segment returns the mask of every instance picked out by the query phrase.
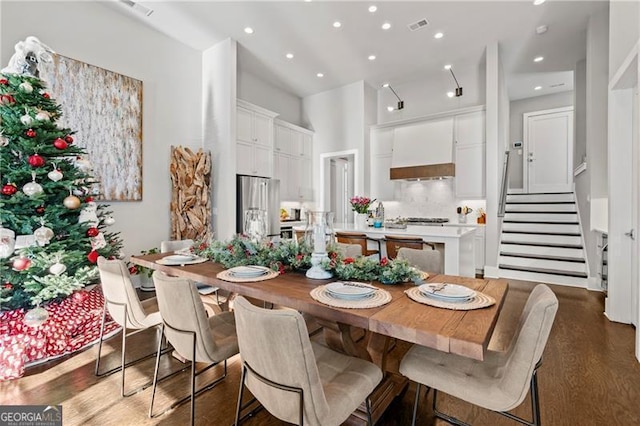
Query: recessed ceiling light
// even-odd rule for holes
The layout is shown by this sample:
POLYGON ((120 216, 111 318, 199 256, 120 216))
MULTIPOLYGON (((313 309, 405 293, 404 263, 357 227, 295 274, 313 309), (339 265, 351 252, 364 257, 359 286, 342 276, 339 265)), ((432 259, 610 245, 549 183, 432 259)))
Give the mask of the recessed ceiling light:
POLYGON ((546 33, 548 30, 548 26, 546 25, 541 25, 537 27, 536 28, 536 33, 540 35, 546 33))
POLYGON ((383 23, 381 27, 383 30, 387 30, 391 28, 391 24, 387 22, 383 23))
POLYGON ((306 2, 310 2, 313 0, 303 0, 306 2))
POLYGON ((376 12, 377 10, 377 6, 373 5, 371 5, 370 7, 369 5, 368 11, 372 13, 376 12))
POLYGON ((434 38, 439 39, 441 39, 442 38, 444 34, 441 32, 439 32, 435 34, 434 37, 434 38))
POLYGON ((294 54, 292 53, 287 53, 286 56, 287 59, 291 59, 294 58, 294 54))
POLYGON ((450 70, 452 66, 449 64, 448 64, 444 66, 445 71, 446 70, 450 70))
POLYGON ((384 88, 385 88, 389 87, 389 83, 385 83, 381 86, 384 88))
POLYGON ((395 108, 392 106, 387 106, 387 111, 390 112, 394 111, 395 108))
POLYGON ((538 86, 534 87, 534 90, 538 91, 542 89, 542 86, 538 86))
POLYGON ((340 28, 342 24, 340 23, 342 22, 336 21, 333 23, 333 27, 336 28, 340 28))
POLYGON ((540 62, 544 60, 544 57, 542 56, 538 56, 534 58, 534 62, 540 62))
POLYGON ((372 61, 376 59, 376 56, 374 55, 369 55, 368 58, 368 60, 372 61))
POLYGON ((320 78, 324 77, 324 74, 322 73, 318 73, 316 74, 318 78, 320 78))
POLYGON ((534 0, 533 3, 535 6, 540 5, 544 3, 545 3, 546 0, 534 0))
POLYGON ((455 94, 454 92, 450 91, 448 93, 447 91, 447 95, 449 98, 453 98, 455 94))
POLYGON ((249 27, 245 27, 244 30, 245 33, 249 34, 253 34, 254 32, 253 28, 249 27))

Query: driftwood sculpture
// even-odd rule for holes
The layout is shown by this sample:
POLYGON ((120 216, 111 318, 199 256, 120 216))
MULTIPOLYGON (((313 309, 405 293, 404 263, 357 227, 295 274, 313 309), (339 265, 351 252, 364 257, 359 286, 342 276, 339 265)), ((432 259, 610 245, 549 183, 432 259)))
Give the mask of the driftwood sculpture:
POLYGON ((171 218, 171 238, 178 240, 184 239, 203 240, 209 241, 211 233, 211 190, 210 186, 211 170, 211 158, 210 153, 199 150, 196 154, 188 148, 180 147, 171 147, 171 156, 170 171, 172 183, 171 218))

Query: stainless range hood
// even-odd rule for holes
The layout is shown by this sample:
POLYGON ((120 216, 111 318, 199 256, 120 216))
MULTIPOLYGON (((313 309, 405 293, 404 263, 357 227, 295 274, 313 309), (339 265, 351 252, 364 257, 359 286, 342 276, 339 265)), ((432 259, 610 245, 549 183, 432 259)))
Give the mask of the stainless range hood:
POLYGON ((390 180, 422 180, 455 177, 455 168, 453 150, 453 117, 446 117, 395 128, 391 168, 390 169, 390 180))

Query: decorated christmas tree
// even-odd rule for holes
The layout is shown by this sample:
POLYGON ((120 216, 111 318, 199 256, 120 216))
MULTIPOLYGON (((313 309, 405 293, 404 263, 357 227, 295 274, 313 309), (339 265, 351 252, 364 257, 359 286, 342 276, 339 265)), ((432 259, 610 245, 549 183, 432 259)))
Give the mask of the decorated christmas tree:
POLYGON ((56 122, 61 116, 61 108, 50 96, 45 82, 39 79, 38 63, 51 60, 51 50, 32 36, 16 45, 16 52, 8 65, 0 74, 0 309, 29 308, 65 298, 88 284, 95 283, 98 277, 96 262, 100 255, 109 258, 119 255, 122 243, 117 234, 105 229, 114 222, 106 205, 94 202, 100 195, 99 183, 92 176, 85 150, 74 141, 73 130, 59 127, 56 122))

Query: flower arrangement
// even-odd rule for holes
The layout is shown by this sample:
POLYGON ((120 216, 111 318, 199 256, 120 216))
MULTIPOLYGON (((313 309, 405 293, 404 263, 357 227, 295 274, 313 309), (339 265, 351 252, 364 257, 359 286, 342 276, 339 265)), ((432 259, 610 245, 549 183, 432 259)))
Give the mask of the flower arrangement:
POLYGON ((343 259, 330 257, 329 261, 324 260, 323 267, 333 272, 336 277, 343 280, 379 281, 385 284, 395 284, 418 279, 420 275, 417 270, 409 265, 408 261, 403 259, 389 260, 385 257, 379 261, 375 259, 366 257, 351 258, 349 257, 343 259))
POLYGON ((365 197, 359 196, 355 196, 350 199, 351 207, 352 205, 352 210, 358 213, 367 213, 371 204, 376 200, 365 197))
MULTIPOLYGON (((154 270, 149 268, 143 267, 139 265, 133 264, 129 264, 128 268, 130 275, 138 275, 145 276, 150 279, 153 274, 154 270)), ((158 248, 153 248, 148 250, 142 250, 140 255, 147 255, 160 253, 158 248)))

